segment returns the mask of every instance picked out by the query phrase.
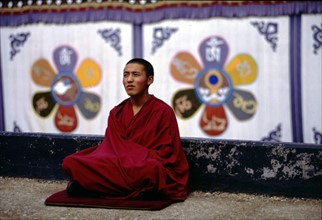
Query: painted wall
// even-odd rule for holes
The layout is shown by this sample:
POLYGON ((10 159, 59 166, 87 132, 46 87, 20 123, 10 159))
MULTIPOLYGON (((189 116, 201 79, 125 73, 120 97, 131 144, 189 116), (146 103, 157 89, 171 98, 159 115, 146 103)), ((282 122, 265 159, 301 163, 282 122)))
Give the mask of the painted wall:
POLYGON ((168 1, 142 5, 110 1, 112 2, 52 5, 33 5, 17 7, 0 7, 0 43, 1 47, 0 74, 0 131, 37 132, 102 135, 105 130, 109 110, 127 97, 121 84, 123 67, 131 57, 143 57, 151 61, 155 68, 155 81, 151 88, 151 92, 172 106, 176 113, 182 137, 187 137, 280 142, 297 142, 315 144, 322 144, 322 53, 321 32, 322 6, 320 2, 266 2, 265 4, 249 1, 237 4, 227 2, 220 4, 216 1, 168 1))

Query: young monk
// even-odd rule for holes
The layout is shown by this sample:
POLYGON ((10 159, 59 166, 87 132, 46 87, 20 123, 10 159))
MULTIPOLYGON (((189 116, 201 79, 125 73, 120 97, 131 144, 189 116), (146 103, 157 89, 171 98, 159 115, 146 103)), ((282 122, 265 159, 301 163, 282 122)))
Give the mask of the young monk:
POLYGON ((147 60, 136 58, 131 60, 126 64, 123 74, 123 85, 129 97, 111 110, 105 135, 102 143, 96 146, 85 149, 66 157, 62 165, 63 169, 72 179, 67 188, 67 192, 72 196, 89 195, 98 195, 108 197, 129 198, 147 198, 157 196, 167 198, 176 201, 184 201, 187 196, 188 163, 181 145, 178 127, 175 115, 171 107, 167 104, 149 93, 148 89, 154 80, 154 72, 153 67, 147 60))

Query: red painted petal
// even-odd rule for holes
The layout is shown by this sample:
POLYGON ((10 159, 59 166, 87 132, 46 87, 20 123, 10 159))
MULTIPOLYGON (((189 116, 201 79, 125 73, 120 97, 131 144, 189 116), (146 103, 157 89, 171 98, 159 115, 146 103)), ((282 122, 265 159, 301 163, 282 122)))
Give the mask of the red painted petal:
POLYGON ((78 123, 76 114, 75 110, 73 106, 59 106, 55 118, 55 124, 60 131, 65 132, 72 132, 76 128, 78 123))
POLYGON ((215 106, 217 107, 206 106, 204 111, 200 120, 200 126, 203 131, 207 134, 211 136, 214 136, 219 135, 225 131, 228 125, 228 121, 223 106, 215 106))

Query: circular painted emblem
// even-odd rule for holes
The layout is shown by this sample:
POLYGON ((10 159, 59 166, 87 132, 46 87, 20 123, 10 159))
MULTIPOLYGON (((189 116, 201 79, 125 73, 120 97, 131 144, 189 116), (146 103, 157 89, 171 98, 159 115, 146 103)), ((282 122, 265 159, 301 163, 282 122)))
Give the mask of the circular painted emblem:
POLYGON ((228 74, 224 70, 217 68, 209 67, 211 68, 206 68, 199 72, 194 81, 195 87, 195 92, 200 101, 205 104, 211 106, 216 106, 224 104, 228 100, 229 100, 233 92, 233 88, 231 80, 228 74))
POLYGON ((67 72, 60 72, 54 79, 51 86, 51 91, 52 95, 56 102, 60 104, 61 105, 67 106, 71 106, 75 104, 80 96, 82 91, 80 85, 79 81, 74 75, 67 72))

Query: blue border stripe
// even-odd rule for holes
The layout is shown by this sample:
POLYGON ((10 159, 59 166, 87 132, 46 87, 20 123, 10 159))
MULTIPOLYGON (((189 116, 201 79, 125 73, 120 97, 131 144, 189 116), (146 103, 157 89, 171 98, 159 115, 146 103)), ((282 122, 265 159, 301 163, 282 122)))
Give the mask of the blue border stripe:
MULTIPOLYGON (((1 52, 1 43, 0 45, 0 131, 5 131, 5 127, 4 114, 4 103, 3 96, 4 98, 3 88, 2 73, 1 52)), ((1 41, 1 28, 0 30, 0 43, 1 41)))
POLYGON ((83 7, 82 10, 72 12, 63 10, 59 12, 48 12, 47 6, 43 9, 39 6, 35 9, 23 13, 13 14, 9 13, 3 14, 0 8, 0 26, 17 26, 25 24, 42 22, 47 23, 66 24, 66 23, 102 21, 107 20, 129 22, 134 24, 151 23, 162 21, 166 19, 180 19, 184 18, 195 19, 205 19, 213 17, 226 17, 231 18, 235 17, 264 16, 280 16, 294 14, 298 15, 303 14, 313 14, 322 12, 322 5, 320 1, 287 1, 280 4, 277 0, 277 4, 262 4, 230 5, 222 5, 218 4, 202 7, 187 6, 182 0, 182 5, 180 5, 180 1, 175 5, 167 4, 167 1, 163 1, 163 7, 147 10, 143 7, 137 11, 124 10, 129 3, 125 3, 123 8, 121 3, 119 9, 112 8, 108 8, 105 10, 98 10, 93 6, 83 7))
POLYGON ((143 41, 142 34, 142 24, 133 24, 133 56, 136 58, 143 58, 143 54, 142 50, 143 46, 142 41, 143 41))
POLYGON ((290 68, 291 98, 292 120, 293 142, 303 142, 302 114, 301 86, 301 16, 297 15, 291 15, 290 18, 290 68))

